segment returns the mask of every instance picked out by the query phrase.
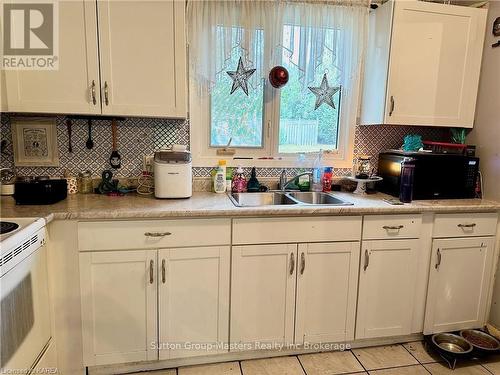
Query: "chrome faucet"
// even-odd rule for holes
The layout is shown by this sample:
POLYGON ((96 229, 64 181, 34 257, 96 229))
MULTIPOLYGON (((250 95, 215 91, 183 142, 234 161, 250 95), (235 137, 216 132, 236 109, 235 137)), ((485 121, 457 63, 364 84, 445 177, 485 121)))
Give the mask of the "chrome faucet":
POLYGON ((305 175, 309 176, 309 179, 311 183, 312 176, 312 172, 307 172, 301 173, 295 176, 288 180, 287 181, 286 173, 286 169, 282 169, 281 173, 280 174, 279 184, 279 188, 281 191, 285 191, 288 185, 289 185, 298 178, 305 175))

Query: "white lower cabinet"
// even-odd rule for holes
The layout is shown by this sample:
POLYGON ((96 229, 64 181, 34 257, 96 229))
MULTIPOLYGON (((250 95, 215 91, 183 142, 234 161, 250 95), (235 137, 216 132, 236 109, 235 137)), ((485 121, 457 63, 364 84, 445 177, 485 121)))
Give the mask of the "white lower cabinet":
POLYGON ((424 329, 424 334, 434 333, 472 328, 480 328, 485 323, 488 300, 488 290, 492 274, 494 246, 494 237, 478 237, 474 238, 464 238, 434 239, 433 244, 425 322, 424 329))
POLYGON ((360 242, 351 242, 300 244, 298 248, 297 293, 295 340, 296 344, 327 342, 341 342, 354 339, 358 271, 360 242))
POLYGON ((228 344, 229 302, 230 249, 228 245, 208 247, 121 251, 89 252, 80 252, 80 268, 82 308, 84 365, 88 366, 214 354, 205 350, 205 344, 228 344))
POLYGON ((347 242, 297 244, 257 245, 233 246, 231 306, 231 344, 271 343, 286 344, 324 343, 350 340, 354 339, 354 319, 355 315, 359 256, 359 241, 347 242))
POLYGON ((423 314, 425 309, 424 334, 481 327, 485 322, 493 270, 497 216, 493 214, 453 215, 435 215, 433 228, 429 219, 414 215, 366 217, 362 235, 361 221, 351 217, 348 224, 335 219, 342 227, 331 234, 325 218, 310 221, 290 220, 291 226, 309 225, 307 233, 295 231, 290 243, 280 243, 287 235, 287 219, 264 219, 266 226, 255 219, 239 219, 232 228, 229 220, 160 221, 79 223, 80 268, 84 365, 89 366, 152 360, 165 360, 224 353, 232 351, 275 348, 279 345, 301 345, 403 336, 422 331, 423 314), (169 233, 159 238, 151 238, 150 232, 169 233), (191 236, 194 230, 208 232, 203 236, 191 236), (99 241, 94 238, 96 231, 102 234, 99 241), (268 228, 271 222, 277 236, 268 228), (230 247, 231 240, 238 245, 230 247))
POLYGON ((137 250, 135 251, 115 251, 80 253, 80 266, 84 362, 87 366, 136 361, 153 360, 158 359, 158 351, 152 346, 157 340, 157 298, 156 267, 157 251, 137 250))
POLYGON ((209 344, 223 344, 227 345, 229 337, 229 280, 230 246, 216 247, 166 249, 158 251, 159 301, 159 359, 167 359, 220 353, 225 351, 222 347, 208 351, 198 345, 209 344))
POLYGON ((418 250, 419 240, 415 239, 399 240, 363 241, 361 249, 361 264, 359 282, 359 290, 356 335, 356 339, 374 338, 381 337, 411 334, 412 315, 415 308, 414 303, 414 293, 416 285, 416 265, 418 261, 418 250))
MULTIPOLYGON (((297 244, 278 244, 276 245, 261 245, 233 246, 232 251, 231 317, 231 345, 244 345, 256 343, 264 343, 291 344, 293 340, 295 301, 296 273, 295 275, 297 244)), ((252 349, 248 347, 240 347, 244 349, 252 349)))

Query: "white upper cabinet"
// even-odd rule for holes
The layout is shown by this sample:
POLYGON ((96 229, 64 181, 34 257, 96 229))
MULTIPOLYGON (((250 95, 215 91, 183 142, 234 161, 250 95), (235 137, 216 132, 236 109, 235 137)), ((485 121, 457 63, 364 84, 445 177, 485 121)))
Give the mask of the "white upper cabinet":
POLYGON ((354 330, 356 306, 359 254, 360 242, 349 242, 302 244, 298 244, 297 288, 295 344, 350 341, 354 339, 354 330))
POLYGON ((59 11, 59 70, 9 70, 3 71, 5 82, 1 84, 2 94, 2 110, 12 112, 65 113, 88 114, 101 114, 101 109, 99 91, 99 71, 96 18, 96 3, 89 1, 59 1, 58 5, 59 11))
POLYGON ((424 330, 424 334, 453 331, 462 329, 481 328, 485 322, 491 276, 493 265, 495 241, 493 237, 474 237, 472 238, 461 238, 439 239, 434 240, 430 273, 424 330))
POLYGON ((99 43, 100 53, 102 112, 107 115, 173 117, 186 117, 186 54, 184 1, 167 0, 159 1, 118 1, 98 0, 99 43))
POLYGON ((473 127, 475 109, 486 24, 487 10, 419 1, 388 1, 370 14, 370 33, 364 80, 363 97, 360 124, 389 124, 458 127, 473 127))
POLYGON ((52 71, 5 71, 5 85, 2 81, 2 110, 10 112, 56 113, 71 114, 96 114, 130 116, 184 118, 187 114, 187 73, 185 23, 185 2, 179 0, 133 1, 110 1, 106 0, 88 1, 59 1, 59 69, 52 71))

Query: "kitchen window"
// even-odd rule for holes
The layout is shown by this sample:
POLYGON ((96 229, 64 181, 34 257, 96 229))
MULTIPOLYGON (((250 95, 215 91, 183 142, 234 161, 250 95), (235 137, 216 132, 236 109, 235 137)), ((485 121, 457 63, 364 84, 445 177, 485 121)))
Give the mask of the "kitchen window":
POLYGON ((326 159, 337 167, 351 167, 355 121, 358 105, 361 51, 364 40, 364 28, 368 11, 365 2, 353 0, 349 3, 325 2, 320 3, 279 1, 271 2, 188 2, 188 28, 191 69, 190 80, 190 102, 191 144, 194 166, 212 166, 219 159, 228 157, 218 155, 216 151, 228 146, 235 151, 234 157, 241 158, 236 164, 266 166, 295 166, 298 154, 304 154, 311 164, 320 148, 326 152, 326 159), (241 87, 231 93, 233 79, 227 72, 236 71, 241 58, 244 70, 255 70, 247 79, 248 96, 241 87), (268 80, 269 71, 275 66, 283 66, 288 72, 288 82, 280 88, 273 87, 268 80))

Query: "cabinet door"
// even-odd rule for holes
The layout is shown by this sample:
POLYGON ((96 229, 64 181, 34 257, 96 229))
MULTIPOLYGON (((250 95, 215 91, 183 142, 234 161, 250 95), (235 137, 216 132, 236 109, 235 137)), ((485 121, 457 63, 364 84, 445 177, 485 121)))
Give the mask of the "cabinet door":
POLYGON ((359 291, 356 339, 404 335, 411 333, 412 316, 414 309, 414 299, 416 283, 416 267, 418 260, 417 255, 419 240, 383 240, 379 241, 363 241, 361 249, 361 265, 359 283, 359 291))
POLYGON ((284 244, 278 245, 263 245, 233 246, 232 251, 231 315, 231 344, 238 344, 259 342, 264 343, 293 343, 293 338, 295 301, 296 269, 296 263, 297 244, 284 244))
MULTIPOLYGON (((185 343, 208 344, 227 343, 229 338, 229 286, 230 264, 230 247, 203 247, 201 248, 167 249, 159 251, 158 265, 159 283, 159 343, 185 343)), ((202 348, 191 348, 187 346, 180 348, 159 348, 159 359, 165 359, 212 354, 223 352, 222 350, 207 351, 202 348)))
POLYGON ((142 250, 138 251, 117 251, 80 253, 80 266, 84 359, 84 364, 88 366, 136 361, 153 360, 158 359, 158 351, 151 345, 157 341, 157 294, 156 261, 157 250, 142 250))
POLYGON ((295 344, 326 342, 340 342, 354 339, 354 334, 360 242, 341 242, 335 243, 301 244, 298 249, 298 270, 295 344))
POLYGON ((426 334, 482 327, 485 322, 488 294, 488 290, 493 265, 494 237, 481 237, 475 238, 439 239, 433 241, 433 250, 431 260, 428 294, 424 331, 426 334))
POLYGON ((472 127, 473 124, 486 23, 487 10, 416 1, 396 1, 394 11, 388 87, 386 106, 386 123, 393 124, 426 125, 472 127))
POLYGON ((169 0, 143 1, 120 1, 98 0, 99 37, 101 78, 103 103, 103 113, 115 115, 186 117, 186 54, 184 1, 169 0))
POLYGON ((59 15, 59 66, 58 70, 4 70, 6 86, 2 85, 3 106, 5 110, 12 112, 101 114, 99 91, 99 71, 97 37, 96 2, 79 0, 79 1, 58 1, 59 15), (92 95, 94 85, 95 104, 92 95))

